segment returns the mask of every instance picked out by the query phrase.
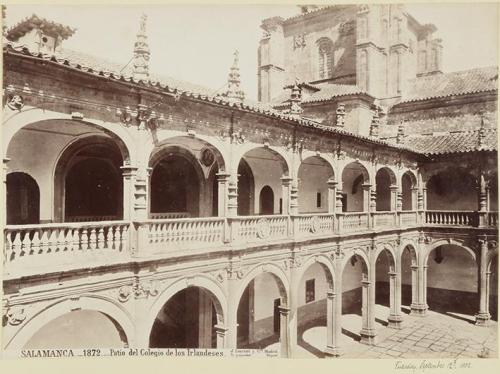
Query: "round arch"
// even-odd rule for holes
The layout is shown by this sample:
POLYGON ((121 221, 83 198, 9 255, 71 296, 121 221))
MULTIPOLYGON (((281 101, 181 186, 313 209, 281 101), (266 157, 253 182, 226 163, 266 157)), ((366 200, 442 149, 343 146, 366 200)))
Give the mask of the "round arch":
POLYGON ((144 331, 145 335, 143 341, 148 342, 155 320, 166 303, 177 293, 190 287, 197 287, 206 291, 210 296, 215 307, 217 318, 217 324, 224 325, 226 317, 227 305, 226 297, 220 285, 213 279, 205 275, 198 274, 192 277, 178 279, 166 287, 157 297, 149 309, 145 320, 144 331))
POLYGON ((417 265, 419 260, 419 254, 414 243, 412 241, 408 240, 403 240, 400 246, 399 254, 398 258, 401 263, 402 256, 403 256, 406 249, 408 249, 409 253, 410 253, 411 259, 413 265, 417 265))
POLYGON ((298 275, 298 279, 301 281, 308 268, 315 264, 320 264, 324 272, 330 289, 333 290, 335 289, 335 271, 333 266, 331 262, 327 256, 321 255, 313 255, 309 257, 302 263, 301 270, 298 275))
POLYGON ((125 309, 112 299, 105 297, 93 295, 82 295, 77 300, 70 298, 61 299, 37 311, 10 339, 6 344, 5 349, 9 349, 20 350, 29 340, 35 333, 48 323, 55 319, 76 309, 89 310, 97 311, 102 313, 115 322, 122 330, 129 346, 133 346, 135 342, 134 326, 131 316, 125 309))
POLYGON ((396 265, 396 261, 397 257, 395 253, 394 248, 389 245, 386 244, 382 245, 378 245, 375 252, 373 256, 375 264, 380 255, 385 251, 386 254, 388 254, 387 258, 389 262, 389 264, 393 267, 393 271, 396 265))
POLYGON ((346 164, 341 170, 341 181, 343 200, 343 211, 350 212, 358 212, 367 211, 369 197, 363 187, 365 185, 370 183, 370 175, 368 169, 359 161, 354 161, 346 164))
POLYGON ((35 125, 39 123, 50 122, 73 122, 90 126, 98 129, 102 131, 107 135, 116 140, 120 146, 123 154, 128 154, 124 160, 128 160, 133 165, 136 160, 136 151, 134 139, 125 127, 109 122, 92 119, 76 120, 69 114, 67 114, 35 108, 29 108, 25 107, 21 112, 17 112, 12 115, 7 117, 3 122, 3 136, 4 158, 8 157, 8 148, 14 136, 23 128, 29 125, 35 125))
POLYGON ((265 263, 254 266, 241 280, 239 288, 237 290, 235 300, 239 302, 246 288, 252 280, 260 274, 265 273, 271 274, 276 281, 280 292, 280 296, 284 304, 284 305, 288 305, 289 295, 289 284, 288 279, 286 275, 280 267, 274 264, 270 263, 265 263))
POLYGON ((296 174, 298 179, 298 195, 299 213, 323 213, 328 211, 329 200, 329 189, 328 182, 335 179, 335 174, 332 165, 323 157, 316 155, 311 155, 303 159, 298 167, 296 174))
POLYGON ((282 175, 286 176, 290 176, 292 170, 291 163, 286 152, 277 147, 269 146, 264 146, 257 144, 246 144, 238 147, 238 151, 234 159, 238 161, 233 164, 233 173, 237 173, 237 169, 239 165, 240 160, 246 156, 247 154, 261 150, 268 152, 275 156, 280 164, 282 171, 282 175))
MULTIPOLYGON (((130 159, 128 151, 126 147, 122 142, 107 136, 92 134, 87 134, 76 138, 67 145, 59 154, 53 170, 53 177, 54 185, 53 194, 54 208, 53 217, 61 222, 65 219, 65 184, 67 175, 70 170, 75 164, 75 158, 79 153, 84 151, 93 147, 104 147, 117 150, 122 160, 115 160, 123 165, 130 159)), ((123 198, 121 195, 117 197, 118 203, 118 210, 122 210, 121 214, 123 215, 123 198)), ((119 177, 121 188, 122 188, 123 179, 119 177)), ((117 170, 117 173, 121 171, 117 170)))
POLYGON ((425 252, 425 254, 423 257, 423 265, 427 265, 428 261, 428 259, 433 250, 434 250, 439 247, 445 245, 454 245, 463 249, 467 251, 476 264, 477 264, 477 257, 475 252, 470 247, 466 246, 461 242, 452 239, 450 240, 446 240, 442 239, 433 243, 429 246, 425 252))
POLYGON ((356 249, 350 253, 343 258, 341 262, 341 273, 343 274, 344 271, 348 261, 350 261, 353 256, 357 256, 361 258, 363 261, 363 270, 368 278, 369 279, 371 275, 371 271, 369 258, 363 250, 356 250, 356 249))

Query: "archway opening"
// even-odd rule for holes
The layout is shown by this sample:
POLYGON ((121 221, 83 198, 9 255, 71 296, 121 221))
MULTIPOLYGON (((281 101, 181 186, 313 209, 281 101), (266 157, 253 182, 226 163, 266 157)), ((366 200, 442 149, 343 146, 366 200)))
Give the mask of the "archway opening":
POLYGON ((279 307, 282 306, 282 301, 285 297, 281 282, 274 274, 265 272, 258 275, 250 281, 242 294, 238 305, 237 316, 237 348, 249 348, 262 349, 278 343, 280 338, 280 314, 279 307))
POLYGON ((477 210, 478 204, 477 184, 475 178, 466 170, 458 168, 450 168, 432 176, 427 183, 427 210, 453 210, 472 211, 477 210))
POLYGON ((411 312, 411 304, 416 302, 417 272, 417 266, 416 251, 411 245, 407 245, 403 250, 401 256, 401 306, 402 310, 408 314, 411 312))
POLYGON ((114 319, 105 314, 98 311, 85 309, 83 310, 77 310, 66 313, 54 319, 46 324, 31 337, 24 346, 23 349, 76 349, 99 348, 124 348, 128 347, 128 343, 125 334, 123 330, 114 319))
POLYGON ((446 244, 433 249, 429 254, 427 262, 428 267, 427 272, 427 303, 430 310, 449 315, 458 318, 467 320, 473 323, 475 314, 477 313, 479 304, 478 283, 478 269, 477 264, 471 253, 463 247, 451 244, 446 244))
MULTIPOLYGON (((238 172, 242 176, 246 175, 246 182, 243 177, 242 182, 237 184, 241 186, 245 195, 241 198, 249 202, 242 202, 243 206, 242 213, 245 213, 246 205, 253 205, 253 209, 248 209, 248 213, 265 214, 281 214, 284 212, 283 207, 283 196, 282 177, 288 175, 289 172, 287 164, 283 157, 272 149, 265 147, 257 147, 245 153, 239 163, 238 172), (253 188, 253 193, 246 193, 253 188), (261 198, 267 199, 262 203, 261 198)), ((243 193, 238 189, 238 195, 243 193)))
POLYGON ((362 327, 363 299, 362 281, 367 280, 368 276, 367 266, 362 256, 354 254, 348 259, 344 267, 342 275, 342 332, 344 339, 358 341, 362 338, 359 333, 362 327))
POLYGON ((251 169, 249 165, 245 160, 246 159, 241 159, 238 168, 238 196, 237 200, 238 204, 238 215, 242 216, 253 215, 254 213, 254 200, 255 186, 254 177, 251 169))
POLYGON ((7 196, 7 225, 14 225, 37 224, 40 222, 40 215, 39 211, 40 205, 40 192, 37 182, 28 174, 20 172, 8 173, 6 180, 7 196))
POLYGON ((393 172, 386 168, 382 168, 377 171, 376 177, 376 211, 391 211, 393 204, 393 198, 391 195, 391 186, 395 185, 395 180, 393 172))
POLYGON ((385 249, 378 254, 375 264, 376 278, 375 289, 375 311, 376 321, 384 326, 388 325, 387 317, 389 316, 391 307, 394 307, 395 289, 394 278, 391 279, 391 273, 395 274, 395 261, 392 254, 389 250, 385 249))
POLYGON ((306 269, 303 274, 299 283, 298 291, 297 314, 297 341, 298 345, 318 357, 324 357, 327 341, 327 293, 333 290, 333 278, 329 270, 321 263, 315 262, 306 269))
POLYGON ((328 180, 333 177, 333 171, 330 165, 323 159, 317 156, 313 156, 307 158, 301 162, 298 172, 299 185, 298 192, 299 213, 321 213, 328 212, 328 180))
POLYGON ((88 144, 75 153, 69 162, 65 173, 64 194, 64 221, 69 222, 116 220, 123 217, 123 180, 120 167, 124 163, 118 147, 107 144, 88 144))
POLYGON ((342 210, 345 212, 358 212, 367 211, 367 197, 365 194, 364 185, 369 183, 368 173, 364 166, 357 162, 349 163, 343 170, 342 175, 342 185, 343 189, 342 196, 342 210))
POLYGON ((261 215, 269 215, 274 214, 274 194, 272 188, 269 186, 264 186, 260 192, 259 199, 260 203, 260 207, 259 211, 261 215))
POLYGON ((165 214, 165 218, 173 217, 177 218, 182 217, 198 217, 200 209, 200 192, 201 174, 196 168, 196 160, 183 154, 169 152, 162 157, 153 167, 151 178, 151 199, 150 212, 158 218, 162 218, 161 213, 165 214))
POLYGON ((416 188, 416 180, 413 174, 409 171, 402 175, 402 210, 406 210, 408 211, 412 210, 416 210, 415 207, 416 203, 414 195, 414 188, 416 188))
POLYGON ((150 335, 149 347, 154 348, 216 348, 217 342, 215 327, 218 321, 216 304, 212 295, 206 290, 200 287, 189 287, 178 292, 168 300, 158 314, 153 325, 150 335))

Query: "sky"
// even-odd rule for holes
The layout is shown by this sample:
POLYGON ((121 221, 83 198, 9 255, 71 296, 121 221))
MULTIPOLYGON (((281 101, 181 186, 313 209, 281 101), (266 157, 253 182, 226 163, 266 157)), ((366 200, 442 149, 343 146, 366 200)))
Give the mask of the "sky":
MULTIPOLYGON (((95 55, 111 61, 125 64, 130 61, 141 14, 145 13, 148 17, 147 24, 148 39, 151 52, 150 71, 216 89, 224 88, 235 50, 239 50, 242 87, 248 99, 257 99, 257 49, 262 33, 260 28, 261 20, 274 16, 288 17, 301 12, 296 5, 155 5, 151 6, 133 5, 7 5, 6 16, 7 28, 33 13, 78 29, 74 35, 63 43, 65 47, 95 55)), ((422 23, 433 23, 439 28, 439 35, 443 41, 443 71, 454 71, 483 66, 498 65, 498 7, 497 3, 449 4, 432 3, 428 4, 407 4, 407 10, 422 23)))

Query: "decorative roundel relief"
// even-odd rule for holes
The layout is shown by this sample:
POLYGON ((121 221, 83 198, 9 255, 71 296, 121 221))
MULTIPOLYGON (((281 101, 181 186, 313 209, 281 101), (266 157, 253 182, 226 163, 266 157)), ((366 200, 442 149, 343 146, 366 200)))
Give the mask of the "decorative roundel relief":
POLYGON ((269 238, 271 230, 269 222, 266 218, 262 218, 258 220, 256 225, 257 229, 257 236, 261 239, 269 238))

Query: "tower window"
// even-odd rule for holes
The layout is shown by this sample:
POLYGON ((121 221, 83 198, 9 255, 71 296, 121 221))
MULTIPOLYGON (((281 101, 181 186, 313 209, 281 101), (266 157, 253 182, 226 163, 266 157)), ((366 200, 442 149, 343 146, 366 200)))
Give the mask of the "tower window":
POLYGON ((328 38, 322 38, 317 41, 318 49, 318 73, 319 79, 323 79, 330 78, 333 73, 333 45, 332 41, 328 38))
POLYGON ((316 198, 316 202, 317 208, 320 208, 321 206, 321 192, 317 192, 316 198))

